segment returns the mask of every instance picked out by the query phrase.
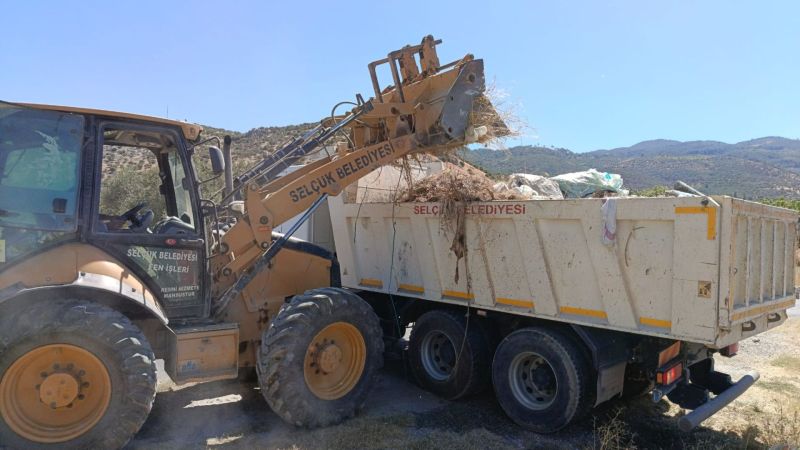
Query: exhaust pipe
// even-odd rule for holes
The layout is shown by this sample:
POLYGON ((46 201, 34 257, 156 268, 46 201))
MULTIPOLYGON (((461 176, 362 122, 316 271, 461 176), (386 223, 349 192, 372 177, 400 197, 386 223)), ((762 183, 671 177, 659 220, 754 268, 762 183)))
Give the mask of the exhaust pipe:
POLYGON ((231 149, 231 145, 232 139, 230 135, 225 135, 224 138, 222 151, 225 165, 224 180, 225 184, 224 189, 224 196, 229 195, 233 190, 232 162, 231 149))

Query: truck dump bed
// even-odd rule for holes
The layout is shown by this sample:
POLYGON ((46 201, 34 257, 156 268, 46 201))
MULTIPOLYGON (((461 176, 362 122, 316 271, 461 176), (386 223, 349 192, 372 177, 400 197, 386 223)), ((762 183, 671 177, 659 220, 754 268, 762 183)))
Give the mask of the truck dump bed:
POLYGON ((601 209, 605 199, 509 201, 466 204, 466 256, 459 260, 451 249, 453 233, 439 214, 439 203, 348 203, 343 195, 330 199, 330 211, 343 286, 353 288, 528 316, 701 343, 718 349, 776 326, 786 320, 786 309, 795 305, 794 254, 797 244, 798 215, 793 211, 726 197, 716 197, 705 205, 702 198, 616 198, 616 238, 612 244, 603 244, 604 218, 601 209))

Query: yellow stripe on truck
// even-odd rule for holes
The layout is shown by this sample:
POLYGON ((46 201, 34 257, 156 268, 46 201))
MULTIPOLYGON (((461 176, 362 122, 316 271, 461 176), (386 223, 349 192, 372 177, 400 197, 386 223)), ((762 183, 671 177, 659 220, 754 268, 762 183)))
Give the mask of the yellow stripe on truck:
POLYGON ((696 206, 694 207, 675 207, 675 214, 707 214, 707 240, 714 240, 716 237, 716 218, 717 212, 716 208, 696 206))
POLYGON ((588 309, 573 307, 565 306, 560 307, 560 313, 567 314, 580 315, 603 319, 607 319, 608 317, 606 311, 588 309))
POLYGON ((758 307, 746 310, 733 314, 731 320, 733 321, 737 321, 744 318, 756 316, 768 312, 773 312, 789 308, 795 306, 795 298, 790 300, 778 303, 768 304, 758 307))
POLYGON ((532 301, 498 297, 496 299, 496 303, 513 306, 517 307, 533 309, 534 307, 534 302, 532 301))
POLYGON ((646 317, 640 317, 639 322, 643 325, 662 328, 666 328, 671 329, 672 325, 671 321, 652 318, 646 317))
POLYGON ((470 300, 474 299, 474 294, 469 293, 465 292, 448 290, 444 290, 441 295, 444 297, 448 297, 461 299, 470 300))
POLYGON ((425 290, 423 286, 416 285, 412 284, 407 284, 401 283, 398 285, 398 289, 407 291, 411 292, 420 293, 420 294, 425 292, 425 290))
POLYGON ((359 284, 363 286, 367 286, 371 287, 382 288, 383 284, 381 280, 368 278, 362 278, 359 284))

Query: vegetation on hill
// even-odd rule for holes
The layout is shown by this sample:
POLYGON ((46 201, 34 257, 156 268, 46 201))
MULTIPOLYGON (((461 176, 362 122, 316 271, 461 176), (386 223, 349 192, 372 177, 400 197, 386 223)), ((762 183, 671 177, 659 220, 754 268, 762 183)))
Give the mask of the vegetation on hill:
POLYGON ((782 197, 780 198, 775 198, 771 199, 767 198, 765 199, 761 199, 760 202, 766 204, 794 210, 800 212, 800 200, 794 199, 787 199, 782 197))
MULTIPOLYGON (((723 194, 749 199, 800 210, 800 140, 777 137, 766 137, 733 144, 711 141, 698 141, 684 142, 665 140, 646 141, 627 147, 583 153, 576 153, 564 148, 533 146, 519 146, 504 150, 477 149, 460 152, 460 157, 483 170, 492 178, 503 178, 510 173, 521 172, 550 176, 592 168, 622 174, 626 187, 638 195, 652 196, 661 195, 679 179, 708 194, 723 194)), ((298 125, 281 127, 260 127, 244 133, 204 126, 203 137, 231 135, 234 173, 239 173, 283 144, 299 136, 313 127, 313 122, 298 125)), ((128 172, 155 170, 149 163, 130 157, 122 148, 114 159, 115 170, 122 171, 116 184, 121 192, 131 179, 128 172)), ((206 149, 198 149, 194 156, 201 180, 210 177, 206 149)), ((221 180, 214 180, 203 186, 203 195, 209 195, 221 188, 221 180)))
POLYGON ((592 168, 621 174, 627 188, 637 191, 656 186, 672 186, 679 179, 708 194, 725 194, 748 199, 775 198, 800 199, 800 141, 782 138, 762 138, 735 144, 707 141, 682 142, 661 140, 643 142, 630 147, 581 153, 575 153, 563 148, 521 146, 502 151, 486 149, 478 149, 465 152, 465 159, 493 174, 501 175, 516 172, 524 172, 550 176, 592 168))

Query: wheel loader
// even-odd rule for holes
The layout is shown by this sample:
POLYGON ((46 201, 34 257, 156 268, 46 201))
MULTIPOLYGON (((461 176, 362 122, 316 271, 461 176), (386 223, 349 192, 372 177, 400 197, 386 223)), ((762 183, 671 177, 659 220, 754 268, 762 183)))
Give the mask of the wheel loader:
POLYGON ((472 55, 441 65, 435 47, 441 42, 428 35, 419 45, 407 46, 368 65, 375 98, 341 103, 351 108, 340 115, 335 111, 315 127, 270 154, 234 179, 231 171, 230 140, 204 136, 202 126, 166 119, 84 108, 0 102, 0 448, 120 448, 136 434, 151 411, 156 389, 156 359, 163 359, 166 372, 177 384, 235 378, 241 370, 255 370, 268 405, 287 422, 302 427, 327 426, 353 416, 364 404, 383 359, 382 327, 373 309, 354 290, 341 289, 339 267, 334 253, 291 236, 303 220, 281 235, 272 230, 300 213, 305 220, 324 200, 379 167, 417 153, 436 153, 478 140, 487 129, 473 122, 477 110, 492 106, 482 99, 484 90, 483 62, 472 55), (196 160, 208 157, 215 178, 225 176, 224 198, 204 198, 196 160), (292 163, 324 151, 324 156, 288 175, 280 175, 292 163), (393 81, 384 87, 377 74, 387 66, 393 81))

